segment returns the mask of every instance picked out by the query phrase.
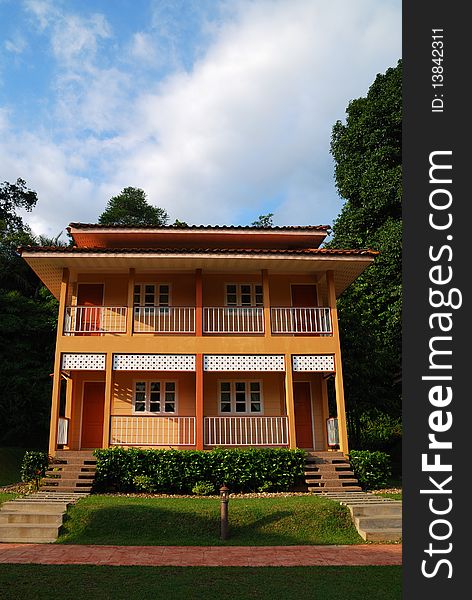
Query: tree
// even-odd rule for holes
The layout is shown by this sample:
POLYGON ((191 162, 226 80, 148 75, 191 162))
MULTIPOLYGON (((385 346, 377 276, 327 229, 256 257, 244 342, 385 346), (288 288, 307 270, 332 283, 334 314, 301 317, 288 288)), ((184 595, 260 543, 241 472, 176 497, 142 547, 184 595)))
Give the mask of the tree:
POLYGON ((269 213, 266 215, 260 215, 257 220, 251 223, 251 227, 264 228, 269 227, 273 227, 274 223, 272 218, 274 215, 274 213, 269 213))
POLYGON ((112 197, 108 202, 105 210, 100 216, 98 220, 100 224, 107 225, 115 225, 132 226, 147 225, 159 227, 166 225, 169 219, 167 212, 162 208, 151 205, 147 201, 145 192, 141 188, 125 187, 119 195, 112 197))
POLYGON ((401 366, 401 254, 402 232, 401 209, 402 190, 401 151, 402 99, 402 65, 400 60, 396 67, 378 75, 365 97, 354 100, 348 105, 346 123, 337 122, 333 127, 331 149, 335 162, 335 179, 338 192, 346 201, 333 226, 333 238, 326 246, 333 248, 372 248, 380 252, 373 266, 369 267, 348 289, 339 300, 339 314, 343 355, 347 411, 353 443, 358 443, 360 436, 360 426, 363 415, 375 409, 397 418, 400 414, 400 390, 397 381, 401 366))
POLYGON ((3 239, 5 235, 24 230, 26 227, 22 219, 16 212, 17 209, 22 208, 30 212, 37 202, 37 194, 26 187, 26 182, 22 179, 18 178, 16 183, 3 182, 0 186, 0 235, 3 239))

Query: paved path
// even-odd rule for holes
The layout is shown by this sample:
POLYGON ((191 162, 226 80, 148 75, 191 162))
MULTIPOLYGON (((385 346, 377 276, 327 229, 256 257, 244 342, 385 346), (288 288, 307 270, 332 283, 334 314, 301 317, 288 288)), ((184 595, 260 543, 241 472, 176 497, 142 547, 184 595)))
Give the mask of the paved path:
POLYGON ((402 545, 379 545, 319 546, 269 546, 249 547, 227 546, 223 547, 141 546, 107 546, 24 544, 6 543, 0 545, 0 563, 70 564, 167 566, 285 566, 400 565, 402 561, 402 545))

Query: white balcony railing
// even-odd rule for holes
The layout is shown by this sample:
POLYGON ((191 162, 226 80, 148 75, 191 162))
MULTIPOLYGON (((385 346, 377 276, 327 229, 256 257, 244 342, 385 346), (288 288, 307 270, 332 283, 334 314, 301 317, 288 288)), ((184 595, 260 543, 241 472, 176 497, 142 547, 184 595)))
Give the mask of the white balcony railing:
POLYGON ((264 319, 263 308, 255 307, 208 307, 204 309, 204 333, 246 333, 250 334, 257 333, 264 333, 264 319))
POLYGON ((288 445, 288 418, 283 416, 271 417, 259 417, 249 416, 247 417, 206 417, 204 420, 204 427, 205 445, 212 446, 222 445, 225 446, 284 446, 288 445))
POLYGON ((159 416, 150 415, 146 416, 111 416, 110 445, 142 446, 176 446, 195 445, 195 417, 159 416))
POLYGON ((68 435, 69 423, 69 419, 64 417, 59 417, 58 420, 57 445, 68 445, 68 435))
POLYGON ((328 335, 332 334, 331 312, 330 308, 320 307, 282 307, 271 309, 271 324, 273 333, 292 334, 296 333, 305 334, 309 334, 328 335))
POLYGON ((64 335, 85 334, 126 333, 126 323, 127 307, 121 306, 68 306, 65 311, 64 330, 64 335))
POLYGON ((195 307, 134 307, 134 333, 195 333, 195 307))

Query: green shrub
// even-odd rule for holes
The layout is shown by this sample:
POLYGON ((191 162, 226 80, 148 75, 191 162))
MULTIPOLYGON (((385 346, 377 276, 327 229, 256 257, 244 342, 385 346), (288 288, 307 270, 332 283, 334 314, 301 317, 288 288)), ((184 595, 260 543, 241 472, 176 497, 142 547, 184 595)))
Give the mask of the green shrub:
POLYGON ((34 484, 35 489, 39 489, 40 481, 44 476, 50 460, 48 455, 46 452, 38 451, 26 451, 23 458, 20 474, 23 482, 32 483, 34 484))
POLYGON ((213 483, 206 481, 198 481, 192 488, 192 493, 196 495, 200 495, 204 496, 207 495, 211 495, 215 493, 215 486, 213 483))
POLYGON ((169 493, 190 493, 196 484, 203 482, 211 483, 217 490, 224 482, 233 492, 242 491, 255 491, 268 482, 273 490, 287 490, 303 477, 305 453, 300 450, 292 450, 276 448, 258 449, 215 449, 211 451, 177 450, 148 450, 133 448, 112 447, 114 448, 96 450, 97 466, 95 482, 96 489, 109 489, 119 491, 137 491, 136 477, 145 476, 151 478, 154 491, 169 493))
POLYGON ((134 477, 133 481, 136 491, 141 492, 152 493, 156 491, 155 485, 152 477, 145 475, 138 475, 134 477))
POLYGON ((391 458, 387 453, 378 451, 358 450, 352 450, 349 454, 349 459, 355 475, 363 489, 380 489, 386 486, 391 475, 391 458))

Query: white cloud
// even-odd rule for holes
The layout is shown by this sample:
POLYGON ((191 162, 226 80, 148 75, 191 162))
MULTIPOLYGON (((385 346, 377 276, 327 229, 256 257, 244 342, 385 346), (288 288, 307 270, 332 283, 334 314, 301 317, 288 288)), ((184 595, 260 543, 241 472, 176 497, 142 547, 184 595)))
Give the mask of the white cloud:
MULTIPOLYGON (((336 197, 329 146, 332 124, 343 117, 349 100, 365 94, 376 74, 395 64, 401 52, 400 3, 374 0, 333 0, 329 3, 310 0, 244 0, 228 3, 224 21, 214 26, 212 44, 189 73, 179 69, 166 79, 142 85, 118 58, 108 67, 99 66, 95 61, 98 45, 111 39, 112 32, 105 18, 57 15, 50 3, 29 0, 41 27, 50 27, 52 47, 63 68, 57 80, 57 113, 61 118, 59 128, 68 135, 58 143, 45 133, 23 134, 0 143, 0 157, 10 178, 22 176, 41 198, 32 222, 39 232, 55 233, 72 220, 95 220, 110 197, 129 185, 143 188, 152 202, 167 209, 172 217, 196 223, 249 222, 263 212, 276 212, 276 223, 331 223, 341 204, 336 197), (74 38, 68 41, 57 29, 60 21, 74 38)), ((127 50, 136 57, 152 56, 153 40, 146 32, 137 32, 127 50)))
POLYGON ((21 54, 27 47, 26 41, 22 36, 16 35, 13 39, 9 39, 5 40, 4 45, 5 49, 9 52, 16 54, 21 54))
POLYGON ((130 54, 135 60, 153 63, 156 61, 156 52, 154 40, 151 34, 143 32, 137 32, 133 35, 130 50, 130 54))

